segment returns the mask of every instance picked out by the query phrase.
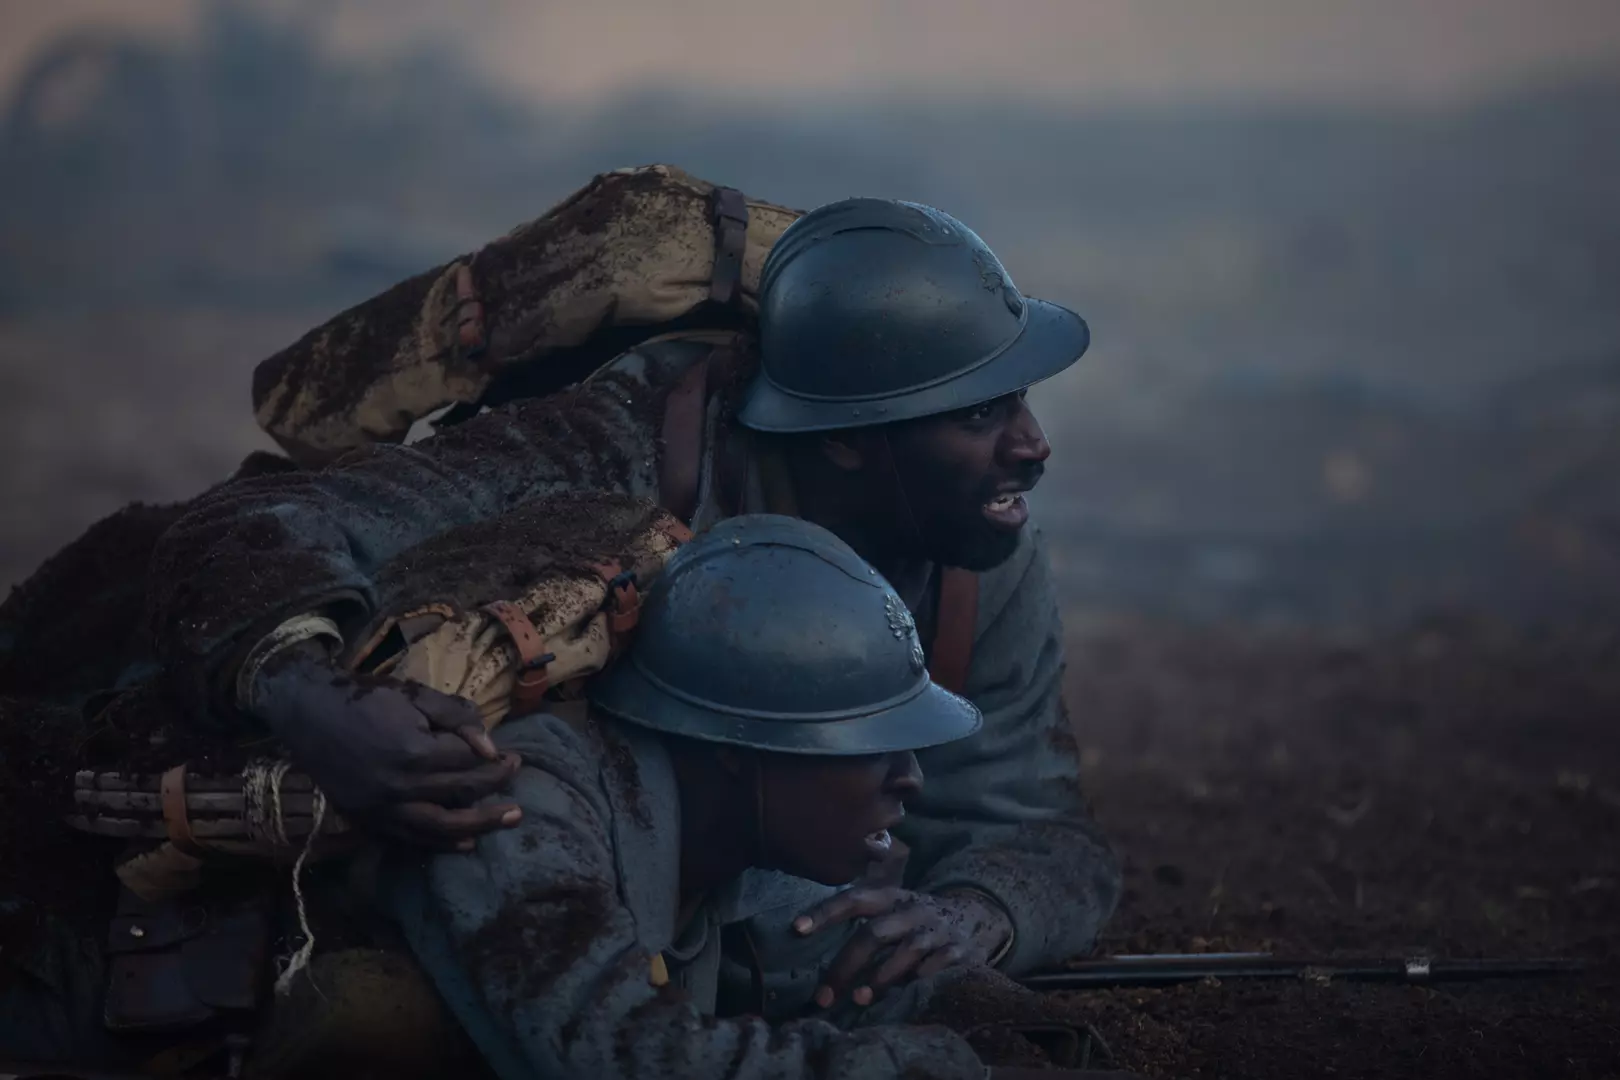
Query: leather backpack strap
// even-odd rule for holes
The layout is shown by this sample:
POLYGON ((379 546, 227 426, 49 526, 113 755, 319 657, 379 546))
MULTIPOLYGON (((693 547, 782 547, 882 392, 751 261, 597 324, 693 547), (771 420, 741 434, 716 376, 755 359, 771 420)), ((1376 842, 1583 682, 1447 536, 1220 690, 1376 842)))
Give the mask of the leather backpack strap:
POLYGON ((711 272, 710 301, 727 306, 738 297, 749 220, 749 212, 743 193, 733 188, 718 187, 712 192, 710 208, 715 232, 715 255, 711 272))
POLYGON ((186 798, 186 777, 188 765, 183 763, 168 770, 162 774, 159 785, 161 810, 168 838, 175 848, 190 856, 200 857, 205 854, 195 837, 190 825, 186 798))
POLYGON ((472 360, 482 354, 487 344, 485 309, 476 287, 470 264, 462 263, 456 266, 454 276, 456 303, 453 313, 456 323, 456 344, 461 357, 472 360))
POLYGON ((508 601, 493 601, 481 609, 496 619, 506 630, 518 656, 518 668, 512 694, 512 711, 515 716, 538 710, 550 686, 548 665, 556 656, 547 649, 543 637, 520 607, 508 601))
POLYGON ((641 606, 641 597, 635 573, 624 570, 617 560, 609 560, 594 566, 594 571, 604 584, 606 589, 603 608, 606 613, 612 653, 615 657, 621 653, 629 636, 638 625, 641 606))
MULTIPOLYGON (((690 522, 697 509, 698 491, 701 481, 705 423, 712 356, 696 363, 685 373, 666 399, 661 435, 663 447, 659 478, 661 504, 683 522, 690 522)), ((711 193, 710 206, 715 245, 711 274, 709 301, 728 307, 738 300, 750 213, 743 194, 734 188, 718 187, 711 193)))
POLYGON ((660 501, 663 507, 683 522, 690 522, 697 509, 698 493, 701 480, 710 357, 706 357, 693 364, 670 391, 666 399, 661 432, 662 452, 659 470, 660 501))
POLYGON ((955 693, 962 694, 965 689, 973 652, 979 601, 979 578, 975 572, 953 567, 943 567, 941 571, 938 600, 929 667, 930 676, 935 683, 955 693))

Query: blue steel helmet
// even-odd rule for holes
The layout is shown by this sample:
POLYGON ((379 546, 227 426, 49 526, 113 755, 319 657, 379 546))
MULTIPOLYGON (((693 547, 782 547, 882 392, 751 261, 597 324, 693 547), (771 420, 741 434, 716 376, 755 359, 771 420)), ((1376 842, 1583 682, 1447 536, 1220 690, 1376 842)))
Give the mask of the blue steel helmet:
POLYGON ((633 644, 617 662, 591 682, 586 693, 594 706, 619 719, 670 734, 769 751, 811 755, 864 755, 925 748, 970 736, 982 725, 979 711, 970 702, 931 683, 911 613, 892 587, 840 539, 822 527, 797 518, 761 514, 727 519, 678 550, 647 593, 633 644))
POLYGON ((976 405, 1025 388, 1068 368, 1088 349, 1090 331, 1081 316, 1056 304, 1022 296, 993 252, 971 229, 938 209, 907 202, 856 197, 820 207, 791 224, 768 255, 759 290, 761 369, 738 416, 745 427, 784 434, 861 427, 940 414, 976 405))

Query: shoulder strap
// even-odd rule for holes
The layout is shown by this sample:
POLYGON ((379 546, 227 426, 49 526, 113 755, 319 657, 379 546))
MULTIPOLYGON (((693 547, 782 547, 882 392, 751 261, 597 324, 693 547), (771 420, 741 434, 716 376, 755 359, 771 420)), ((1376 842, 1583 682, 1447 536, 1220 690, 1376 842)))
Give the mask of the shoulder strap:
POLYGON ((715 253, 711 274, 710 301, 727 306, 738 297, 749 222, 749 210, 743 193, 735 188, 717 187, 712 191, 710 207, 715 233, 715 253))
MULTIPOLYGON (((662 430, 663 454, 660 466, 660 502, 683 523, 690 522, 697 509, 698 490, 701 481, 705 423, 712 355, 689 368, 666 399, 662 430)), ((736 301, 746 243, 749 210, 740 190, 717 186, 711 196, 711 212, 714 231, 714 257, 711 270, 710 302, 728 307, 736 301)))
POLYGON ((946 689, 959 694, 964 692, 971 663, 976 629, 979 594, 979 582, 977 573, 954 567, 942 567, 929 669, 932 680, 946 689))
POLYGON ((710 358, 706 357, 693 363, 666 397, 661 433, 662 451, 659 473, 660 503, 683 523, 690 522, 697 508, 698 491, 701 478, 710 358))

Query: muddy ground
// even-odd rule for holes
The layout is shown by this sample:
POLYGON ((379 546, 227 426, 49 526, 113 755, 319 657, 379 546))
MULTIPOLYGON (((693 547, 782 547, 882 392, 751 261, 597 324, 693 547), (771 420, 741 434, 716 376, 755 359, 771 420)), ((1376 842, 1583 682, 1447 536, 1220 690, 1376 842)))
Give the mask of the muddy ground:
POLYGON ((1084 626, 1072 617, 1068 690, 1095 810, 1124 859, 1126 892, 1100 952, 1267 950, 1279 954, 1481 957, 1585 957, 1598 964, 1591 975, 1532 981, 1498 980, 1444 988, 1279 982, 1213 984, 1067 995, 1052 1008, 1096 1025, 1121 1067, 1154 1076, 1335 1077, 1620 1077, 1620 667, 1620 625, 1520 632, 1463 618, 1432 619, 1403 633, 1358 639, 1114 622, 1084 626))
MULTIPOLYGON (((960 1027, 1002 1023, 975 1041, 992 1061, 1040 1063, 1045 1051, 1006 1033, 1005 1020, 1059 1019, 1091 1024, 1107 1043, 1116 1067, 1154 1077, 1620 1077, 1620 624, 1525 632, 1463 618, 1434 619, 1406 631, 1358 638, 1071 618, 1067 693, 1083 752, 1084 779, 1098 817, 1124 859, 1126 892, 1099 952, 1263 951, 1288 956, 1575 957, 1593 961, 1594 971, 1572 978, 1491 981, 1431 988, 1289 981, 1205 983, 1160 990, 1122 989, 1046 996, 1036 1017, 1027 1001, 985 999, 954 1018, 960 1027)), ((0 756, 32 775, 50 768, 37 741, 0 756)), ((41 853, 9 849, 14 872, 41 853)), ((30 790, 14 776, 0 778, 13 796, 30 790)), ((78 901, 95 891, 68 883, 78 901)))

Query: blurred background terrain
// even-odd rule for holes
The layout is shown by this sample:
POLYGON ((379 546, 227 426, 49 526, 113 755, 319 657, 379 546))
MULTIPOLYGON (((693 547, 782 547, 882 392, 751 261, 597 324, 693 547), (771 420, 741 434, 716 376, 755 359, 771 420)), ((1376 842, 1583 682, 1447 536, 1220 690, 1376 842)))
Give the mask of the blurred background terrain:
POLYGON ((1620 7, 1600 2, 1305 5, 1243 0, 1214 17, 1197 5, 833 3, 811 17, 789 6, 465 3, 449 14, 428 3, 202 1, 7 3, 0 12, 0 473, 0 580, 16 583, 54 549, 124 501, 184 498, 225 475, 262 438, 247 409, 251 366, 333 312, 536 215, 598 170, 662 160, 770 200, 806 206, 857 192, 932 201, 965 219, 993 245, 1026 291, 1075 306, 1093 323, 1095 347, 1083 365, 1036 394, 1058 454, 1038 502, 1075 608, 1280 622, 1376 624, 1455 604, 1538 617, 1620 601, 1620 7))

